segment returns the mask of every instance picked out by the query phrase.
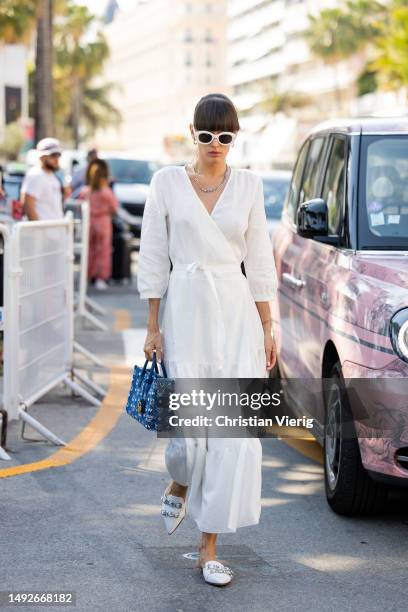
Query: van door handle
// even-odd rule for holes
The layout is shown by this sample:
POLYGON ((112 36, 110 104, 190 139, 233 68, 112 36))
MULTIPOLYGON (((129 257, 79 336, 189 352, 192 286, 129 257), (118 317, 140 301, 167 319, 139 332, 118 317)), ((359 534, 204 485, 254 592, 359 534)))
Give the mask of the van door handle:
POLYGON ((282 278, 285 283, 293 288, 300 289, 306 285, 306 282, 303 280, 295 277, 289 273, 286 272, 282 274, 282 278))

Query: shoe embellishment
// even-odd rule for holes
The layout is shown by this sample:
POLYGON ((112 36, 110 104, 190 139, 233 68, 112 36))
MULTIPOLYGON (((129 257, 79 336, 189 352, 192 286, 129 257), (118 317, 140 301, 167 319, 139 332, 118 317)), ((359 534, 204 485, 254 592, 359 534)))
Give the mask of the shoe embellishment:
POLYGON ((176 508, 180 508, 182 507, 182 503, 178 502, 174 502, 168 499, 167 496, 163 496, 162 495, 161 500, 164 504, 166 504, 176 508))
POLYGON ((206 564, 206 569, 211 573, 225 573, 232 576, 234 574, 233 573, 232 569, 227 566, 225 566, 206 564))
POLYGON ((164 516, 169 516, 174 518, 178 518, 179 517, 179 513, 174 513, 170 511, 165 510, 161 510, 161 514, 164 516))

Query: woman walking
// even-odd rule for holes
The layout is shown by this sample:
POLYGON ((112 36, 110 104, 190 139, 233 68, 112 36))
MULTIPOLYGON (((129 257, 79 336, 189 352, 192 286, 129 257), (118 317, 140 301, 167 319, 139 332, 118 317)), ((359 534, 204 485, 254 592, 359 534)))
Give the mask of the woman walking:
MULTIPOLYGON (((225 160, 240 128, 236 109, 229 98, 221 94, 210 94, 198 100, 190 130, 198 151, 195 163, 184 166, 167 166, 156 172, 152 179, 143 218, 138 273, 138 288, 141 298, 149 300, 147 335, 144 347, 146 357, 151 359, 155 349, 158 360, 163 359, 169 376, 176 378, 261 378, 276 364, 275 346, 271 333, 271 315, 269 301, 276 296, 276 271, 267 227, 261 178, 248 169, 231 169, 225 160), (167 292, 161 333, 158 318, 160 300, 167 292), (244 262, 246 277, 242 272, 240 262, 244 262), (173 267, 170 275, 170 259, 173 267)), ((186 438, 189 455, 194 457, 191 475, 186 482, 171 481, 162 498, 162 512, 168 532, 172 534, 188 511, 200 531, 199 562, 204 579, 211 584, 223 585, 231 581, 232 571, 216 559, 216 542, 218 533, 235 532, 237 528, 258 524, 261 510, 261 470, 262 448, 258 438, 212 438, 204 439, 186 438)))
POLYGON ((112 270, 112 217, 118 212, 119 204, 109 184, 109 169, 107 163, 103 160, 98 158, 90 162, 87 172, 87 186, 82 189, 78 197, 80 199, 88 199, 90 204, 90 223, 88 269, 88 279, 95 281, 95 289, 104 291, 107 287, 106 281, 111 278, 112 270))

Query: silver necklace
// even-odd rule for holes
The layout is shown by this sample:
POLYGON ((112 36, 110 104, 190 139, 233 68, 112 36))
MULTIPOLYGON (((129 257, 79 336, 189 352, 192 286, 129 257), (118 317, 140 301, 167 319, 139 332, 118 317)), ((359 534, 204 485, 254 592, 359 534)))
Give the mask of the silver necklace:
POLYGON ((230 171, 230 167, 226 164, 226 169, 224 173, 224 175, 221 181, 217 186, 208 188, 204 188, 200 183, 197 177, 197 173, 196 172, 193 164, 190 164, 190 166, 193 170, 193 174, 192 177, 195 181, 199 189, 203 192, 208 193, 212 193, 218 191, 225 183, 229 175, 230 171))

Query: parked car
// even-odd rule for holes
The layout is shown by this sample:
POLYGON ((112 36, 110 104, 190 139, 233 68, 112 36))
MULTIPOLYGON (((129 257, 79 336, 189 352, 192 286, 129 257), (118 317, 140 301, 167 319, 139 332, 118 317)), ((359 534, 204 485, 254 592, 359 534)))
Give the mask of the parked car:
POLYGON ((408 119, 333 120, 317 126, 310 134, 300 149, 280 223, 272 239, 279 283, 278 298, 273 305, 274 330, 277 344, 279 375, 296 413, 314 418, 314 435, 324 448, 325 483, 327 500, 334 511, 345 515, 368 514, 384 508, 390 484, 408 487, 408 270, 408 119), (308 386, 319 386, 319 394, 308 393, 308 386))
POLYGON ((291 178, 291 172, 283 170, 272 170, 270 171, 256 171, 257 174, 261 176, 263 182, 264 192, 265 208, 269 232, 270 236, 272 236, 274 231, 280 222, 284 202, 288 191, 291 178))
POLYGON ((131 158, 123 154, 100 154, 108 162, 113 183, 113 190, 122 208, 132 215, 133 219, 128 216, 126 219, 130 226, 131 230, 135 237, 140 237, 142 216, 150 182, 153 174, 161 165, 157 162, 148 160, 131 158))

